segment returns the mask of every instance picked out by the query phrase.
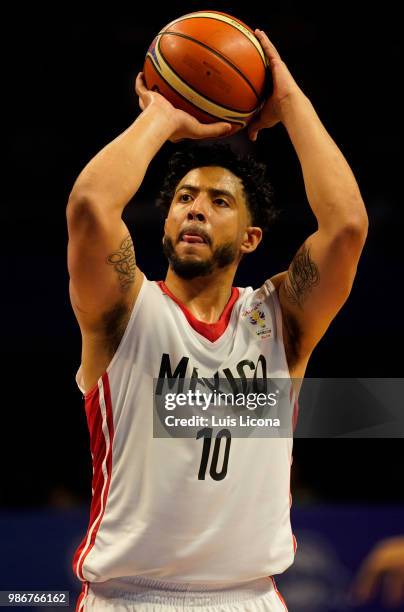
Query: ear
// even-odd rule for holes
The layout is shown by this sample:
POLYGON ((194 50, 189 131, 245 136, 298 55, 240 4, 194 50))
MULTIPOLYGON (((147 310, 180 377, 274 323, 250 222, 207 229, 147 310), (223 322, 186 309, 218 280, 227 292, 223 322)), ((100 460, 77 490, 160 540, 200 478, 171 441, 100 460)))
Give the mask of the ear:
POLYGON ((262 239, 263 233, 261 227, 256 227, 250 226, 245 229, 244 238, 239 251, 243 254, 247 254, 255 251, 262 239))

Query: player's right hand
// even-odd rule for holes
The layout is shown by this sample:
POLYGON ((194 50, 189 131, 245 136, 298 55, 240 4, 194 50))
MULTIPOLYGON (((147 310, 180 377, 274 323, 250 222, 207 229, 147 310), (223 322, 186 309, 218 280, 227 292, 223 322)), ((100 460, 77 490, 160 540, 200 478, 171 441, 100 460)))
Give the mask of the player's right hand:
POLYGON ((210 124, 203 124, 186 112, 176 108, 165 98, 160 93, 147 89, 144 80, 142 71, 136 78, 135 90, 139 98, 139 105, 142 111, 151 105, 161 110, 172 122, 173 128, 173 132, 169 139, 172 142, 177 142, 184 139, 197 139, 216 138, 225 136, 231 132, 231 124, 224 122, 218 122, 210 124))

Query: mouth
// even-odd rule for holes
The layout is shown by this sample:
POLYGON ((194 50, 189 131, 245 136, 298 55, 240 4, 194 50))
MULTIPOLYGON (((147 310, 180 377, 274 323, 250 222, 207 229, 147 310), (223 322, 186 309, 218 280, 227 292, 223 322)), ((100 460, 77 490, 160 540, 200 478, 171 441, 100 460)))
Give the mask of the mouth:
POLYGON ((196 231, 185 231, 181 233, 180 237, 179 242, 185 242, 189 244, 208 244, 208 240, 204 233, 196 231))

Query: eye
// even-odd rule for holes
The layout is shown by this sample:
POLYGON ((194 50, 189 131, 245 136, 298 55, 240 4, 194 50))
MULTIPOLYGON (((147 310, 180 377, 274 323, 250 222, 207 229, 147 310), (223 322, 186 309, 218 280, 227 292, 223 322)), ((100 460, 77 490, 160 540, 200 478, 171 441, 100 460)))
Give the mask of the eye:
POLYGON ((216 198, 214 202, 220 207, 226 207, 230 206, 226 203, 228 202, 221 198, 216 198))
POLYGON ((184 194, 180 194, 178 199, 179 199, 180 202, 182 202, 186 203, 190 201, 191 197, 189 194, 183 193, 184 194), (188 199, 183 199, 185 198, 190 198, 188 199))

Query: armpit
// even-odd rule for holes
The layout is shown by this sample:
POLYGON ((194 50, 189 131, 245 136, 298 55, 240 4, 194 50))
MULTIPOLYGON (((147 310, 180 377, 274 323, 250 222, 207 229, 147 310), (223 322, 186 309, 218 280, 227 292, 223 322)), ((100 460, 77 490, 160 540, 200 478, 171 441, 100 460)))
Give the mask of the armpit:
POLYGON ((111 357, 114 355, 121 341, 126 329, 130 316, 130 310, 127 303, 121 302, 115 306, 115 308, 104 314, 103 318, 105 334, 106 347, 111 357))
POLYGON ((296 320, 292 315, 285 313, 282 314, 283 326, 283 337, 285 349, 289 370, 294 369, 298 362, 300 355, 300 350, 301 330, 296 320))

